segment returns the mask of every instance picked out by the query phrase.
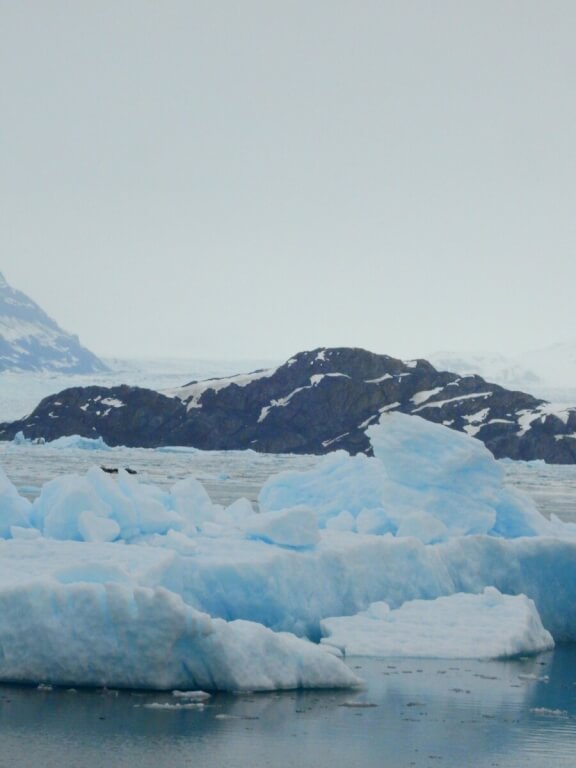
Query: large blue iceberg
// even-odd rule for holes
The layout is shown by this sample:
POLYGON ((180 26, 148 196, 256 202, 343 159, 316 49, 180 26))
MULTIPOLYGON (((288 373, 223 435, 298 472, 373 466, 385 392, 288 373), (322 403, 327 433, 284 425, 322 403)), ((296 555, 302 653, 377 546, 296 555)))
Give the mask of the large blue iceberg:
POLYGON ((412 416, 389 414, 369 430, 374 457, 330 454, 309 471, 279 473, 262 486, 257 510, 244 498, 225 508, 212 502, 203 486, 192 477, 178 482, 168 491, 146 484, 121 470, 116 478, 95 467, 83 475, 68 475, 46 483, 34 503, 23 499, 0 469, 0 680, 68 685, 100 685, 166 689, 259 689, 358 685, 359 681, 342 659, 343 654, 394 655, 399 648, 414 655, 499 657, 546 650, 557 640, 576 640, 576 526, 543 517, 528 496, 505 485, 502 468, 478 440, 412 416))

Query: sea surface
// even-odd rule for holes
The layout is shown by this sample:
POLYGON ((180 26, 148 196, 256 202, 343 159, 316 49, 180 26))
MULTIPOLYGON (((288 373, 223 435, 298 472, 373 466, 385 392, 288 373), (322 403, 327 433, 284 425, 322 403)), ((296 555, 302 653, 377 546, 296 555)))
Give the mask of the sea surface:
POLYGON ((394 768, 405 766, 444 768, 574 768, 576 744, 576 645, 538 656, 510 661, 351 659, 350 663, 367 682, 360 691, 315 691, 266 694, 216 694, 204 706, 188 709, 174 708, 175 697, 169 694, 103 690, 45 690, 0 685, 0 767, 7 768, 142 768, 206 766, 222 768, 394 768))
MULTIPOLYGON (((576 762, 576 645, 568 645, 539 656, 506 661, 353 659, 347 661, 367 683, 360 691, 316 691, 212 696, 203 707, 179 708, 171 694, 99 690, 45 690, 32 687, 0 686, 0 768, 143 768, 205 766, 220 768, 356 768, 441 767, 575 768, 576 762)), ((141 481, 168 487, 177 480, 192 475, 203 482, 215 502, 227 504, 242 495, 255 501, 266 477, 284 469, 302 469, 315 465, 319 457, 282 455, 269 456, 248 452, 204 452, 191 449, 144 450, 123 448, 101 451, 55 448, 51 446, 0 444, 0 464, 22 493, 34 499, 43 483, 61 474, 83 472, 92 465, 135 468, 141 481)), ((531 494, 543 513, 576 522, 576 467, 551 467, 537 462, 528 464, 502 462, 509 482, 531 494)))

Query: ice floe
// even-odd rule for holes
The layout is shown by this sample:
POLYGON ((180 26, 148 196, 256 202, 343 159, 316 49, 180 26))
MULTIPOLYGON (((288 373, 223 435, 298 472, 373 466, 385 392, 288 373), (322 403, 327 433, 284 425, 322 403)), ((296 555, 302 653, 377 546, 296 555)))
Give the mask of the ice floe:
POLYGON ((393 657, 478 658, 502 658, 550 650, 554 645, 553 638, 543 626, 533 601, 522 595, 515 596, 503 595, 493 587, 486 587, 481 595, 457 594, 426 601, 420 600, 409 601, 392 611, 386 602, 373 603, 367 610, 354 616, 330 618, 322 621, 323 643, 336 647, 347 655, 393 657))
POLYGON ((213 503, 202 484, 192 477, 161 490, 122 470, 111 476, 95 466, 83 475, 64 475, 45 484, 33 504, 21 497, 4 473, 0 473, 0 680, 61 685, 98 685, 188 690, 262 689, 356 685, 357 681, 333 646, 347 652, 395 653, 398 646, 411 655, 486 657, 538 652, 556 640, 576 640, 576 526, 542 517, 529 497, 505 485, 503 470, 480 441, 416 417, 388 413, 369 431, 374 457, 330 454, 309 471, 279 473, 261 487, 258 512, 246 498, 225 507, 213 503))

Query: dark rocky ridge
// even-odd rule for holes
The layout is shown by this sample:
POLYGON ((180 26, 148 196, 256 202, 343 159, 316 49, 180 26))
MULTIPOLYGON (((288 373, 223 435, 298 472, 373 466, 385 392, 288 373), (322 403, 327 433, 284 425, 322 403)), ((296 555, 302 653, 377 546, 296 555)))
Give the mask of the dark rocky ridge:
POLYGON ((576 459, 576 407, 556 414, 546 401, 490 383, 477 376, 463 376, 437 370, 425 360, 406 362, 360 349, 336 348, 300 353, 279 368, 221 380, 195 382, 166 394, 132 386, 72 388, 44 399, 28 418, 0 426, 0 439, 11 439, 21 430, 26 437, 51 440, 64 435, 101 436, 108 444, 147 447, 186 445, 208 450, 251 448, 261 452, 326 453, 341 447, 351 453, 369 452, 370 446, 364 430, 385 411, 399 410, 469 433, 483 441, 495 456, 526 460, 541 459, 551 463, 574 463, 576 459))
POLYGON ((0 371, 57 371, 63 373, 89 373, 107 371, 108 367, 91 352, 80 344, 78 337, 65 331, 34 302, 22 292, 11 287, 0 272, 0 371))

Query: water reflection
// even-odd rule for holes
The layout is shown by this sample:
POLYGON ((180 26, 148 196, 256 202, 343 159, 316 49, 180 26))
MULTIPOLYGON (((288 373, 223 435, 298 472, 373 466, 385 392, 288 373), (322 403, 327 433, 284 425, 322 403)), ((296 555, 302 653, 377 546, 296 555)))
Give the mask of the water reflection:
POLYGON ((388 768, 395 766, 521 766, 572 768, 576 721, 576 646, 567 646, 539 657, 503 662, 427 660, 349 660, 367 683, 361 691, 289 692, 270 694, 214 695, 203 709, 149 709, 147 703, 175 703, 172 694, 57 690, 45 692, 30 688, 0 687, 0 764, 30 766, 138 768, 166 765, 178 768, 206 761, 209 765, 290 768, 294 766, 388 768))

